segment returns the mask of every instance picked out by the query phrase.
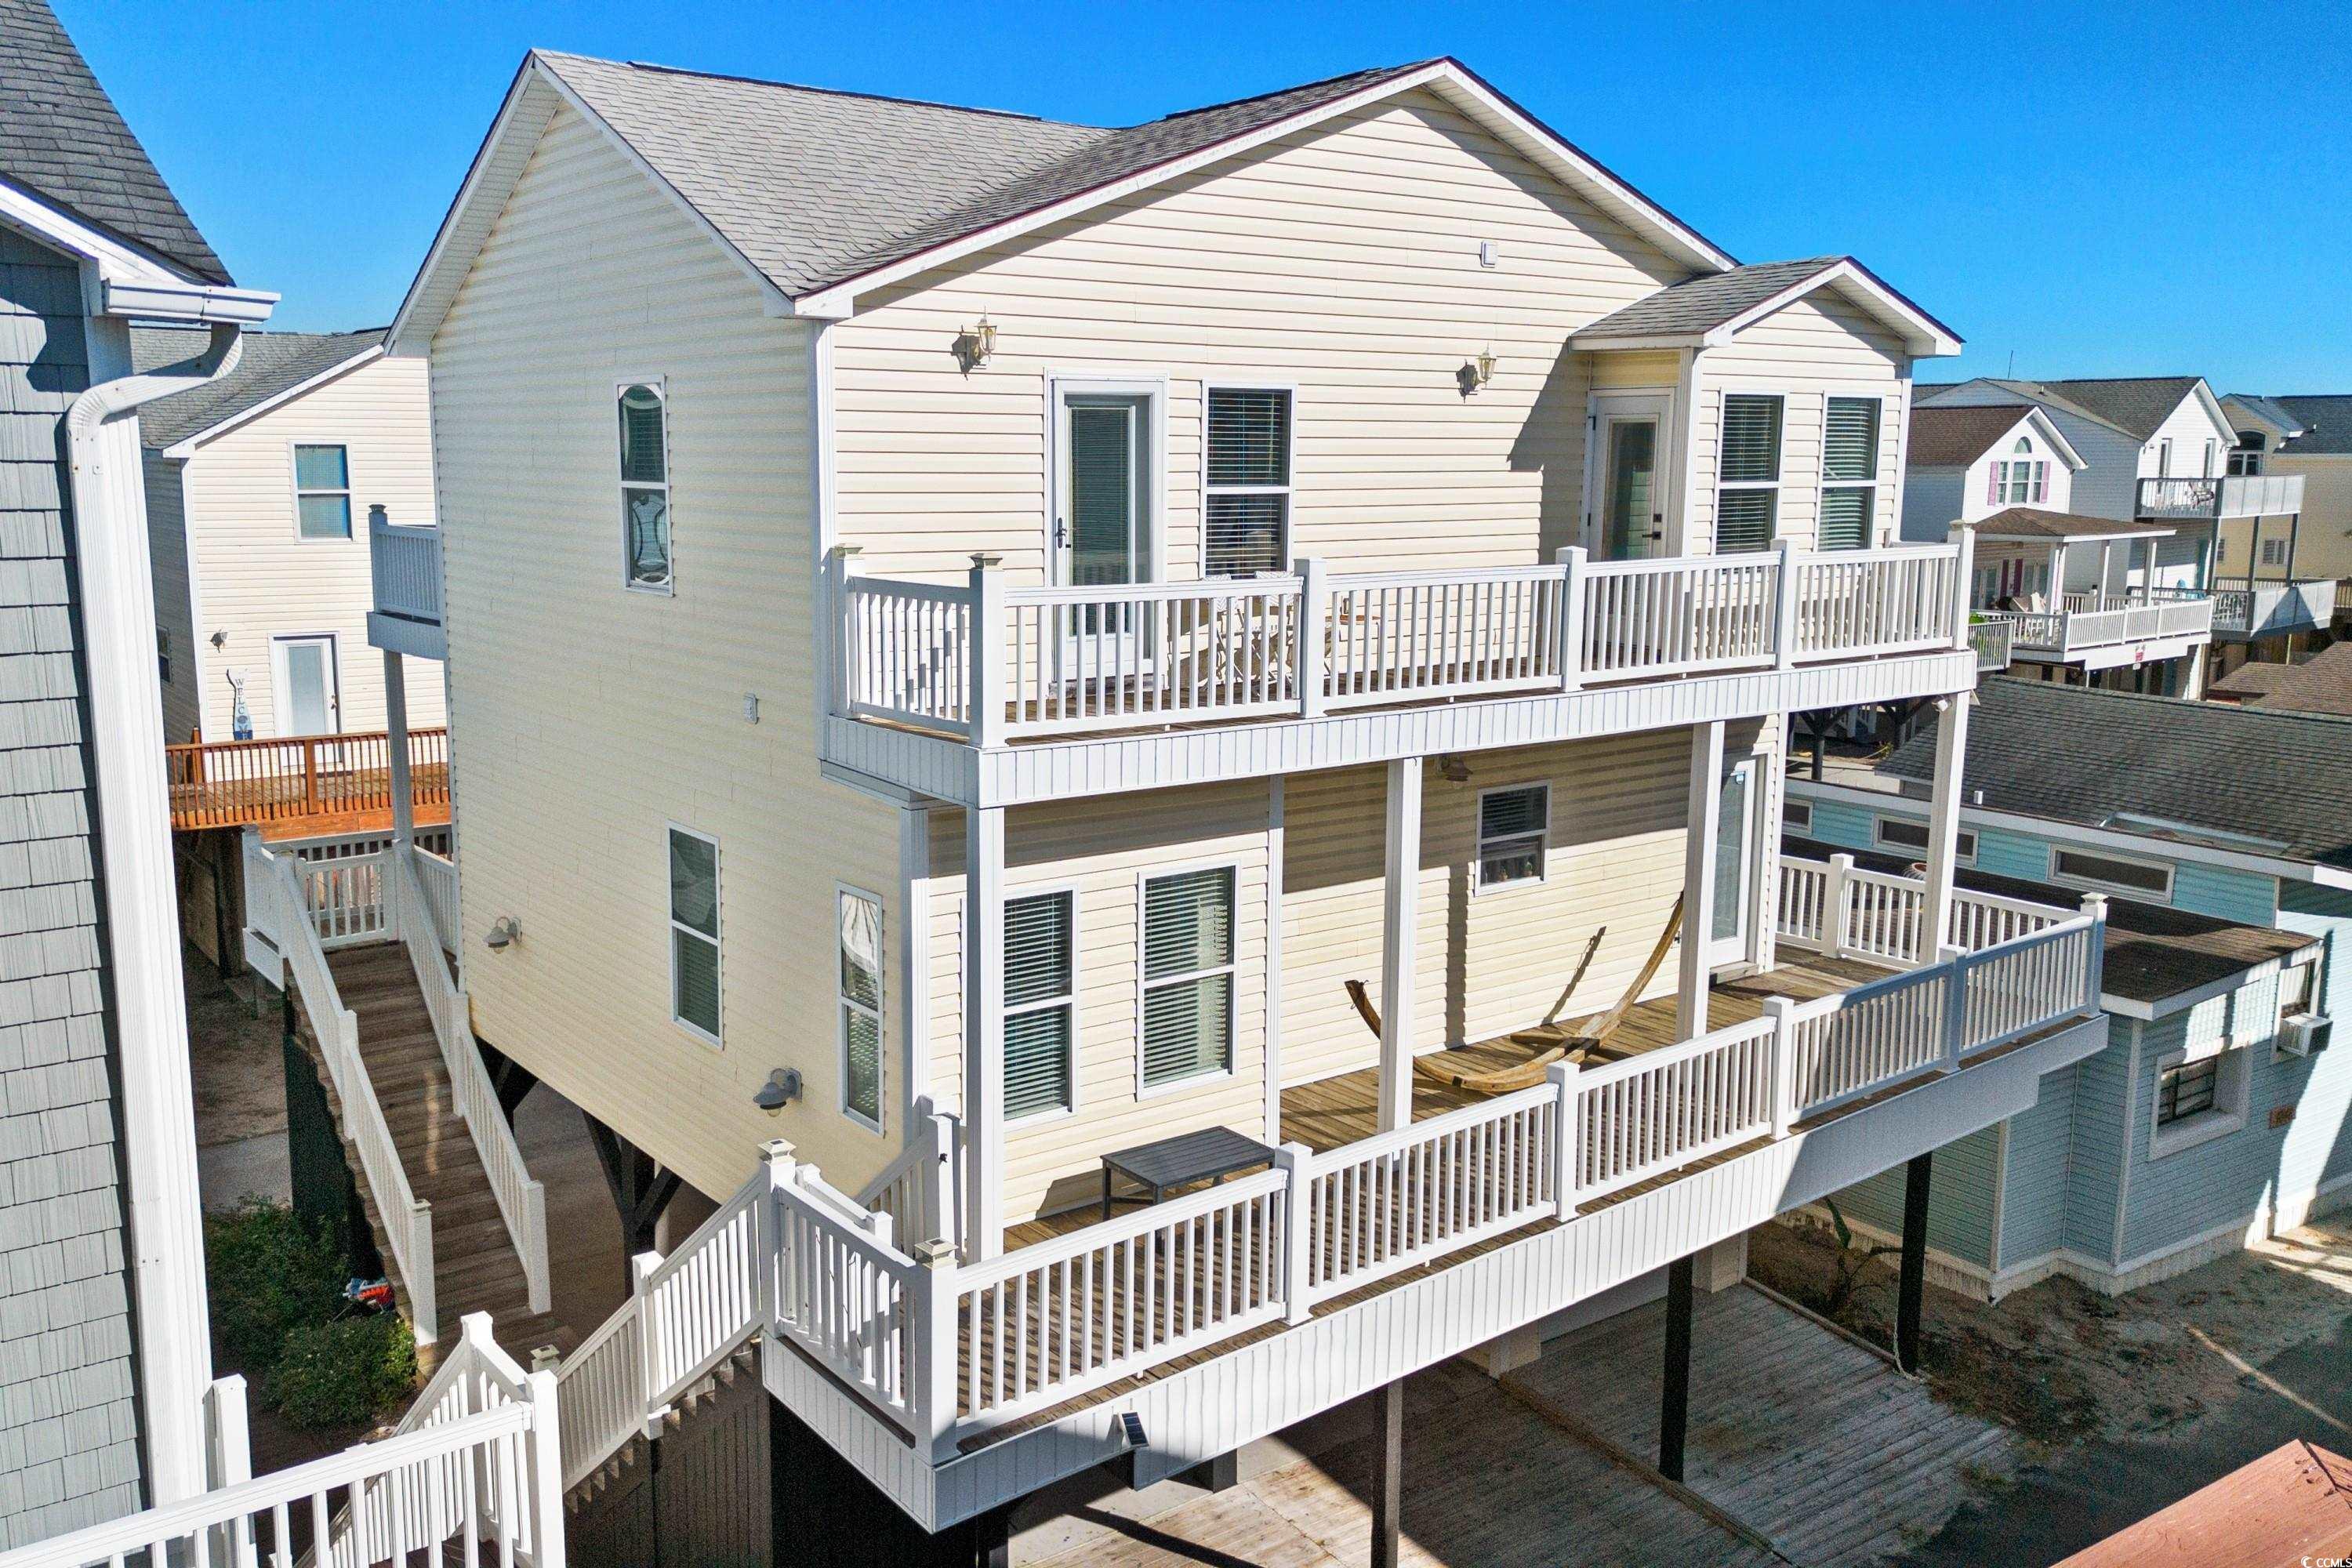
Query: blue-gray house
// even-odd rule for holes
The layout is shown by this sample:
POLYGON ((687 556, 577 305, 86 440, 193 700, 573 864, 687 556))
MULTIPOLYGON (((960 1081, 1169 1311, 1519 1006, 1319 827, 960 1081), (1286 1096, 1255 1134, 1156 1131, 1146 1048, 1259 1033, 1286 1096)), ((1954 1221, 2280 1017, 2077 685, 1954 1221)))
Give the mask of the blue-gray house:
MULTIPOLYGON (((2111 1043, 2100 1054, 2045 1079, 2034 1110, 1937 1152, 1930 1205, 1931 1270, 1945 1285, 1994 1297, 2059 1272, 2115 1293, 2189 1268, 2352 1198, 2352 1044, 2331 1050, 2332 1022, 2352 1009, 2352 719, 2238 708, 1996 678, 1980 685, 1969 738, 1959 858, 1961 882, 2048 903, 2096 891, 2108 899, 2109 931, 2104 985, 2111 1043)), ((1910 860, 1924 841, 1932 737, 1902 747, 1864 783, 1789 782, 1782 830, 1798 854, 1910 860)), ((1901 1182, 1882 1179, 1843 1194, 1840 1208, 1860 1230, 1893 1234, 1901 1226, 1901 1182)))

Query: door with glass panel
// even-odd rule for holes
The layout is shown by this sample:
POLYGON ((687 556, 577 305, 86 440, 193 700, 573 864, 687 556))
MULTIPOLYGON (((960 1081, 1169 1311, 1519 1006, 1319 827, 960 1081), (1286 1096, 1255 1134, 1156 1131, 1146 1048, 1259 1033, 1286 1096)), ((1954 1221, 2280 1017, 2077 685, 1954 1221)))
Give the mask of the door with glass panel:
POLYGON ((1747 958, 1752 869, 1756 846, 1754 825, 1757 813, 1759 772, 1756 758, 1745 758, 1728 763, 1722 776, 1717 813, 1716 854, 1713 870, 1712 925, 1707 946, 1707 961, 1712 966, 1738 963, 1747 958))
POLYGON ((1666 496, 1665 431, 1668 398, 1659 395, 1595 397, 1591 428, 1594 446, 1587 467, 1591 477, 1587 510, 1592 527, 1591 548, 1603 560, 1635 560, 1664 553, 1666 496))
POLYGON ((277 732, 283 738, 338 733, 340 730, 339 698, 335 639, 332 635, 281 637, 273 640, 272 654, 277 732))
MULTIPOLYGON (((1155 400, 1149 393, 1063 387, 1055 392, 1056 457, 1050 572, 1055 584, 1076 587, 1114 586, 1147 581, 1150 575, 1150 462, 1155 400)), ((1130 609, 1116 605, 1082 606, 1062 625, 1062 668, 1068 677, 1093 679, 1109 668, 1139 668, 1132 655, 1139 625, 1130 609)))

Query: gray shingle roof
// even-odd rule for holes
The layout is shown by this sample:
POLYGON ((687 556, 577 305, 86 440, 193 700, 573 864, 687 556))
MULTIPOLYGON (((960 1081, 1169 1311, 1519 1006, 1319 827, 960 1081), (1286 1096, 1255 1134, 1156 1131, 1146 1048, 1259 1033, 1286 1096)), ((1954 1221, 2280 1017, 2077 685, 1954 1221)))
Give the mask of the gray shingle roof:
MULTIPOLYGON (((2099 826, 2119 812, 2191 825, 2196 828, 2274 841, 2282 857, 2333 866, 2352 865, 2352 720, 2083 689, 1997 676, 1980 681, 1969 731, 1964 785, 1989 808, 2099 826)), ((1881 766, 1898 778, 1925 781, 1933 774, 1933 728, 1922 731, 1881 766)))
POLYGON ((2010 508, 1979 520, 1975 525, 1980 538, 2066 539, 2112 537, 2168 537, 2178 531, 2173 526, 2062 512, 2038 508, 2022 506, 2010 508))
POLYGON ((2201 379, 2196 376, 2155 377, 2061 380, 2034 384, 2126 430, 2144 441, 2149 439, 2201 379))
POLYGON ((2030 404, 1942 406, 1937 407, 1915 406, 1911 413, 1907 450, 1907 465, 1914 468, 1968 467, 2031 413, 2030 404))
POLYGON ((1993 377, 1981 377, 1960 383, 1915 383, 1913 396, 1914 406, 1942 406, 1945 396, 1962 387, 1980 385, 2000 389, 2021 402, 2037 404, 2068 413, 2139 439, 2145 438, 2104 415, 2052 389, 2052 384, 1993 377))
POLYGON ((2250 705, 2273 712, 2287 711, 2352 716, 2352 643, 2336 643, 2304 663, 2290 665, 2249 663, 2215 688, 2243 695, 2250 705), (2264 672, 2245 685, 2238 684, 2250 671, 2264 672))
POLYGON ((2270 400, 2284 407, 2305 427, 2304 434, 2283 442, 2279 449, 2289 455, 2352 455, 2352 395, 2279 395, 2270 400))
POLYGON ((2275 399, 2250 394, 2230 394, 2224 398, 2225 404, 2235 402, 2258 417, 2271 422, 2283 430, 2293 430, 2304 422, 2275 399))
POLYGON ((1003 221, 1206 148, 1419 68, 1424 62, 1360 72, 1117 130, 1008 114, 541 52, 536 57, 631 146, 764 276, 790 295, 825 288, 1003 221))
POLYGON ((1820 275, 1847 258, 1832 256, 1796 260, 1746 265, 1664 288, 1579 330, 1575 337, 1584 339, 1702 333, 1726 322, 1789 289, 1820 275))
POLYGON ((157 254, 206 283, 226 284, 231 280, 224 266, 173 195, 45 0, 0 0, 0 175, 90 223, 157 254))
MULTIPOLYGON (((142 446, 158 450, 220 424, 365 352, 383 341, 383 329, 327 335, 284 331, 246 331, 238 364, 226 376, 142 405, 139 413, 142 446)), ((203 352, 208 334, 200 329, 136 328, 132 333, 133 368, 143 373, 184 361, 203 352)))

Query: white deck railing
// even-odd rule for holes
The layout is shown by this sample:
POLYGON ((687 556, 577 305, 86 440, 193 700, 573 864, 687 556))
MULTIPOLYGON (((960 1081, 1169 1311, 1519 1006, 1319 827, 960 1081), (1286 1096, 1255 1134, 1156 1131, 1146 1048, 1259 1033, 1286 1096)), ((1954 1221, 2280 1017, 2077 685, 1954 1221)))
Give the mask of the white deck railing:
MULTIPOLYGON (((1779 858, 1778 941, 1786 945, 1908 969, 1930 959, 1926 886, 1919 879, 1857 869, 1852 855, 1835 854, 1824 862, 1785 854, 1779 858)), ((1953 889, 1948 944, 1969 952, 2032 935, 2074 918, 2076 912, 1963 888, 1953 889)), ((2104 902, 2095 895, 2084 900, 2084 913, 2104 902)))
POLYGON ((460 931, 457 877, 454 859, 416 845, 412 845, 412 868, 437 942, 445 952, 454 954, 458 951, 460 931))
MULTIPOLYGON (((2334 616, 2339 593, 2334 579, 2311 579, 2254 584, 2251 587, 2216 587, 2205 595, 2213 605, 2212 626, 2215 631, 2242 637, 2280 634, 2327 626, 2334 616)), ((2186 590, 2158 590, 2160 599, 2185 596, 2186 590)))
POLYGON ((437 625, 443 621, 441 539, 438 528, 392 524, 380 514, 371 515, 369 531, 373 605, 378 612, 410 620, 437 625))
POLYGON ((544 1185, 530 1174, 474 1039, 468 1000, 450 974, 438 921, 416 870, 423 850, 403 858, 396 846, 381 852, 391 932, 401 941, 431 1018, 457 1112, 464 1122, 524 1272, 530 1311, 541 1314, 551 1310, 551 1294, 544 1185))
POLYGON ((356 1153, 408 1296, 415 1334, 419 1343, 434 1343, 437 1337, 431 1205, 415 1198, 360 1052, 356 1015, 342 1005, 320 928, 346 929, 350 910, 363 902, 374 910, 375 935, 383 934, 383 851, 305 865, 290 854, 273 853, 259 845, 257 835, 247 837, 247 922, 279 955, 283 983, 293 986, 311 1024, 340 1101, 342 1136, 356 1153))
POLYGON ((914 1130, 904 1151, 854 1197, 860 1207, 890 1217, 893 1234, 906 1250, 924 1240, 946 1240, 961 1250, 963 1215, 957 1182, 961 1168, 958 1152, 959 1124, 956 1118, 935 1112, 928 1097, 916 1098, 914 1130))
POLYGON ((1784 545, 1769 552, 1596 563, 1573 548, 1556 565, 1340 575, 1308 559, 1293 573, 1245 579, 1064 587, 1009 586, 989 556, 960 585, 859 576, 854 548, 836 550, 828 576, 835 636, 834 711, 992 745, 1021 737, 1290 715, 1311 718, 1336 709, 1580 689, 1584 683, 1664 679, 1706 671, 1769 668, 1969 646, 1964 599, 1967 535, 1955 544, 1813 553, 1784 545))
POLYGON ((2273 474, 2200 478, 2144 478, 2137 481, 2137 513, 2142 517, 2234 519, 2283 516, 2303 510, 2304 475, 2273 474))
POLYGON ((1985 624, 2008 626, 2015 653, 2068 658, 2133 643, 2208 636, 2219 622, 2217 597, 2185 590, 2174 590, 2149 596, 2123 596, 2085 594, 2066 595, 2058 609, 2029 612, 1977 610, 1985 624))

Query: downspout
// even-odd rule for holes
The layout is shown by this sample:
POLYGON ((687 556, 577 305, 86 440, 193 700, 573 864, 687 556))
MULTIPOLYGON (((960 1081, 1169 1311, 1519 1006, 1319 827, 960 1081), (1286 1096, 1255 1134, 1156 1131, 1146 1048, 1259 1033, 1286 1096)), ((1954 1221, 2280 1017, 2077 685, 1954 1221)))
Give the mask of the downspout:
MULTIPOLYGON (((205 353, 176 368, 100 381, 78 396, 66 415, 71 513, 94 766, 100 905, 114 1017, 134 1326, 149 1504, 161 1507, 206 1489, 205 1401, 212 1375, 185 1000, 177 942, 176 899, 153 642, 155 622, 136 408, 147 402, 205 384, 234 368, 242 350, 238 325, 215 322, 205 353)), ((88 323, 93 369, 111 362, 129 371, 127 326, 96 319, 88 323)))

